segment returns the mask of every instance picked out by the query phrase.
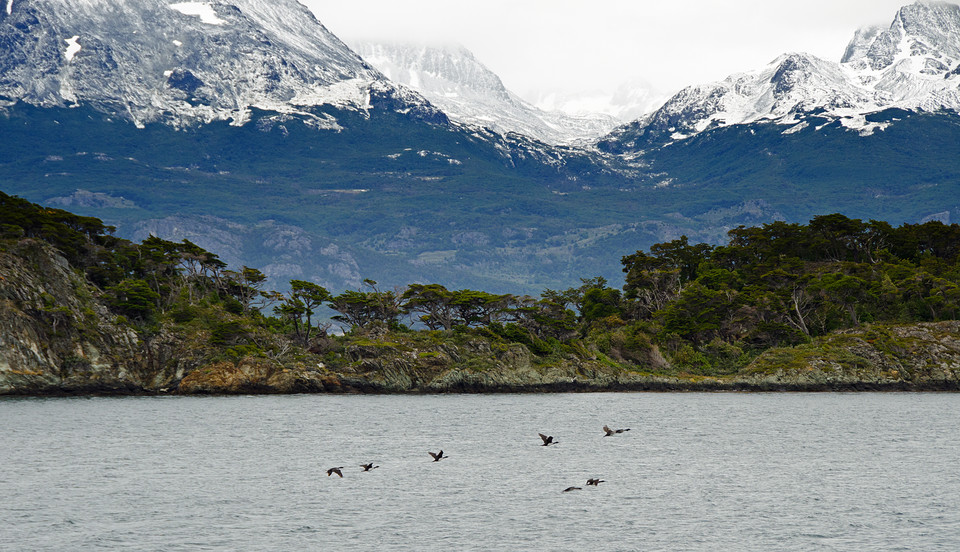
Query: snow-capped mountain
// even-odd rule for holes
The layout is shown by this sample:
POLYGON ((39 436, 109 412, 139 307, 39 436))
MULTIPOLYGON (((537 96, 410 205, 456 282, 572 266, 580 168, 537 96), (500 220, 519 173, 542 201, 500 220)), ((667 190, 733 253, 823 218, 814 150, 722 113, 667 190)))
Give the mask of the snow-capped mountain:
POLYGON ((358 41, 350 43, 361 57, 383 73, 394 82, 408 86, 420 93, 454 120, 469 124, 484 126, 501 133, 515 132, 552 144, 569 144, 594 139, 605 134, 622 122, 611 115, 595 113, 568 114, 557 110, 548 111, 535 107, 507 89, 498 76, 486 67, 466 48, 456 45, 440 46, 404 43, 379 43, 358 41))
MULTIPOLYGON (((0 100, 7 105, 18 101, 45 107, 87 104, 131 120, 139 126, 155 120, 180 125, 224 119, 242 125, 253 108, 297 114, 305 107, 327 104, 363 110, 382 96, 418 104, 421 109, 430 110, 422 98, 396 88, 319 23, 309 10, 294 0, 226 0, 196 1, 162 0, 8 0, 0 15, 0 100)), ((336 123, 330 116, 313 116, 314 124, 322 128, 336 128, 336 123)))
POLYGON ((784 132, 796 132, 809 125, 808 115, 816 115, 820 125, 823 119, 839 121, 845 127, 869 134, 885 127, 889 122, 868 121, 868 114, 893 108, 915 111, 958 110, 960 104, 960 7, 949 3, 919 1, 900 10, 887 30, 875 27, 861 29, 855 34, 839 63, 800 53, 782 55, 763 69, 733 75, 721 82, 686 88, 666 102, 659 110, 614 132, 604 143, 614 149, 638 149, 646 142, 680 140, 710 129, 730 125, 769 122, 785 125, 784 132))

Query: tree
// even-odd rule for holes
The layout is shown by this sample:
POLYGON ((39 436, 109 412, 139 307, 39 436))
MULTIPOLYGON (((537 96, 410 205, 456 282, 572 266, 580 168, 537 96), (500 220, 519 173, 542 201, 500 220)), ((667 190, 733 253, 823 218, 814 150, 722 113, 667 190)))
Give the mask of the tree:
POLYGON ((475 324, 490 324, 506 310, 511 299, 511 295, 497 295, 481 291, 467 290, 459 290, 454 292, 450 304, 460 324, 468 326, 475 324))
POLYGON ((411 284, 402 296, 403 302, 403 308, 409 312, 421 313, 420 320, 432 330, 442 328, 446 330, 451 330, 455 322, 455 310, 453 304, 454 294, 439 284, 411 284))
POLYGON ((852 326, 859 326, 859 318, 857 310, 857 303, 867 298, 869 286, 863 279, 851 275, 834 273, 832 274, 824 274, 814 285, 814 289, 818 290, 827 300, 831 301, 847 312, 852 326))
POLYGON ((226 268, 227 264, 220 260, 218 256, 204 249, 185 238, 178 246, 181 265, 187 273, 187 280, 199 283, 203 292, 206 292, 206 284, 209 280, 214 282, 215 288, 218 292, 224 290, 221 271, 226 268))
POLYGON ((244 266, 240 272, 230 271, 224 271, 225 284, 230 294, 238 299, 242 305, 245 314, 253 308, 257 308, 265 305, 271 294, 265 292, 261 289, 267 278, 260 270, 244 266))
POLYGON ((380 291, 377 287, 377 282, 366 278, 363 283, 370 291, 356 290, 346 290, 341 294, 331 298, 330 303, 331 308, 340 313, 334 319, 348 324, 353 327, 364 328, 374 322, 389 324, 397 322, 404 313, 399 295, 393 291, 380 291))
POLYGON ((738 294, 731 290, 711 290, 696 281, 685 287, 678 298, 657 314, 662 321, 664 333, 673 333, 697 343, 706 343, 719 336, 723 321, 735 312, 734 298, 738 294))
POLYGON ((658 268, 669 270, 674 269, 679 270, 680 283, 682 285, 697 278, 699 265, 709 259, 713 250, 712 246, 702 243, 690 246, 687 236, 683 235, 679 239, 668 242, 656 244, 650 247, 650 255, 660 260, 662 265, 658 268))
POLYGON ((506 312, 507 316, 516 324, 541 339, 552 337, 564 341, 573 338, 577 334, 576 313, 567 308, 568 302, 562 294, 548 289, 543 292, 540 300, 529 296, 511 297, 511 306, 506 312))
POLYGON ((619 291, 615 289, 606 287, 594 287, 584 293, 581 314, 581 320, 586 325, 593 321, 602 319, 611 316, 621 314, 621 296, 619 291))
POLYGON ((113 286, 107 288, 109 305, 114 309, 125 316, 140 321, 145 321, 151 318, 157 308, 156 303, 159 296, 143 279, 126 279, 113 286))
POLYGON ((626 274, 624 289, 626 298, 629 303, 627 312, 636 319, 645 319, 651 317, 654 313, 664 308, 668 303, 676 298, 680 290, 680 270, 676 268, 668 268, 662 260, 639 251, 636 253, 622 258, 623 270, 626 274))
POLYGON ((300 280, 291 280, 291 295, 280 305, 274 309, 277 314, 291 322, 296 336, 304 347, 309 347, 310 337, 313 329, 312 317, 315 313, 314 309, 320 306, 331 298, 330 293, 324 287, 311 282, 300 280))
POLYGON ((158 308, 162 308, 161 297, 172 295, 171 285, 178 279, 179 275, 177 264, 181 257, 180 248, 178 244, 151 235, 142 242, 137 249, 138 268, 141 275, 150 283, 151 287, 156 294, 158 308))

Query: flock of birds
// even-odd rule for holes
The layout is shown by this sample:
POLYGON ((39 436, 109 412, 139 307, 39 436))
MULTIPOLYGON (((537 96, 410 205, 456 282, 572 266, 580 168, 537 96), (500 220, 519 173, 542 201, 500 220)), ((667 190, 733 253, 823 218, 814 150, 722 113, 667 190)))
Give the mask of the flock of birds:
MULTIPOLYGON (((623 433, 630 430, 630 428, 612 429, 605 425, 603 427, 604 437, 608 437, 623 433)), ((560 443, 552 437, 539 432, 538 434, 542 441, 542 447, 560 443)), ((434 463, 450 457, 443 454, 443 449, 436 453, 428 451, 434 463)), ((328 477, 335 474, 342 478, 344 466, 329 468, 326 472, 328 477)), ((606 480, 598 478, 589 478, 586 482, 586 486, 597 486, 606 480)), ((371 462, 366 464, 361 464, 362 471, 367 472, 380 467, 371 462)), ((576 490, 582 490, 582 487, 575 486, 571 486, 564 489, 562 492, 568 492, 576 490)))

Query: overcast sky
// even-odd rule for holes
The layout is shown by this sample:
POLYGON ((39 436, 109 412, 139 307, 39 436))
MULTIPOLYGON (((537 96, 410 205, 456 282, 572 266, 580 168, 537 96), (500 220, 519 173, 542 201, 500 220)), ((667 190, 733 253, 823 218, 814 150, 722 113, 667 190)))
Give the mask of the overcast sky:
POLYGON ((593 89, 609 89, 630 81, 645 81, 664 94, 688 85, 719 80, 732 73, 759 68, 784 52, 806 52, 837 62, 857 28, 871 24, 890 25, 899 7, 912 2, 905 0, 448 0, 299 0, 310 8, 327 28, 344 39, 400 40, 460 43, 469 49, 513 91, 532 100, 537 91, 581 92, 593 89))

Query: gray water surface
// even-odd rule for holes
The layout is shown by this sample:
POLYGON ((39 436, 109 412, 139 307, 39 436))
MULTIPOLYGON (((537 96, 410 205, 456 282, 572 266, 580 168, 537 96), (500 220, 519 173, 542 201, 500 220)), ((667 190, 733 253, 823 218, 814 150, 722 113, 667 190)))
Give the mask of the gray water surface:
POLYGON ((960 394, 604 394, 391 396, 295 396, 18 399, 0 399, 0 550, 453 550, 960 550, 960 394), (632 428, 619 436, 603 437, 602 425, 632 428), (543 447, 538 432, 553 435, 560 444, 543 447), (344 478, 326 476, 326 468, 343 465, 344 478), (435 463, 427 452, 442 449, 449 458, 435 463), (364 474, 358 464, 374 462, 382 467, 364 474), (596 488, 583 485, 592 476, 606 480, 596 488), (584 490, 562 493, 563 488, 576 485, 584 490))

